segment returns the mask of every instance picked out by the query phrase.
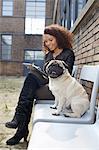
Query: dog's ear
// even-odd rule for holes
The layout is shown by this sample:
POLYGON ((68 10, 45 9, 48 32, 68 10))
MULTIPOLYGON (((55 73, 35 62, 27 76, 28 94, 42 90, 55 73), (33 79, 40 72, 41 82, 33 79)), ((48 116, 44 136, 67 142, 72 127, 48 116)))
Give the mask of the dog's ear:
POLYGON ((46 73, 46 68, 50 61, 49 61, 45 63, 43 67, 44 72, 46 73))
POLYGON ((68 65, 63 61, 62 62, 63 64, 66 69, 68 69, 68 65))

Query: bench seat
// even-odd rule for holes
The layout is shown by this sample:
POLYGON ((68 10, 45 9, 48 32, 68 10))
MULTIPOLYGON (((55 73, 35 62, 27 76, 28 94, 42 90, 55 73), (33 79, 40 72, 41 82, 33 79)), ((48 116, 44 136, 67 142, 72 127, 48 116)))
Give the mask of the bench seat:
POLYGON ((99 150, 99 134, 98 129, 99 131, 99 120, 94 124, 80 124, 60 123, 42 122, 38 122, 34 125, 31 137, 28 148, 28 150, 99 150))
POLYGON ((42 101, 37 101, 34 106, 33 121, 33 128, 29 144, 27 150, 99 150, 99 105, 97 110, 95 109, 96 105, 96 100, 97 94, 99 87, 99 66, 83 66, 80 76, 80 80, 84 79, 85 80, 93 82, 92 90, 90 100, 90 107, 88 111, 80 118, 76 118, 64 117, 63 115, 57 116, 53 116, 52 113, 53 109, 50 108, 51 104, 52 106, 53 101, 42 101))
POLYGON ((50 106, 53 104, 48 104, 44 103, 46 104, 36 104, 34 108, 33 122, 33 126, 36 122, 50 122, 65 123, 79 123, 84 124, 90 122, 90 115, 89 111, 86 113, 80 118, 75 118, 65 117, 64 115, 60 115, 58 116, 52 115, 52 112, 56 110, 50 108, 50 106))

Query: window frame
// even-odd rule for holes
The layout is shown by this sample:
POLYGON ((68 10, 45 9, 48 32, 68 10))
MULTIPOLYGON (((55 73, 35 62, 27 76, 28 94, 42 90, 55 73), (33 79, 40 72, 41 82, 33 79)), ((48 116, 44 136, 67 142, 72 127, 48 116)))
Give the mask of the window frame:
POLYGON ((1 60, 3 60, 8 61, 12 59, 12 44, 13 38, 12 34, 1 34, 1 60), (3 42, 2 38, 3 40, 3 36, 10 36, 11 38, 11 44, 9 45, 7 45, 11 48, 7 50, 8 49, 4 49, 5 53, 4 55, 3 50, 3 45, 4 47, 2 40, 3 42), (7 52, 10 51, 10 54, 7 52), (5 57, 6 56, 8 57, 5 57))
POLYGON ((63 18, 63 19, 61 22, 61 23, 64 27, 68 27, 66 28, 71 29, 71 26, 72 28, 79 15, 77 14, 80 13, 83 8, 86 4, 88 0, 82 0, 82 7, 81 10, 80 8, 78 12, 79 5, 79 1, 81 0, 65 0, 64 8, 62 5, 61 8, 62 9, 61 18, 63 18), (66 17, 64 17, 65 11, 64 13, 64 9, 66 9, 66 17), (62 23, 63 20, 64 22, 64 26, 62 23))
POLYGON ((25 34, 29 34, 36 35, 34 34, 38 35, 42 35, 43 33, 43 32, 45 25, 45 20, 46 6, 46 0, 36 0, 38 1, 32 0, 26 0, 25 3, 26 1, 25 7, 26 5, 25 21, 25 34), (43 3, 44 6, 41 11, 42 12, 41 14, 39 10, 41 7, 39 3, 43 3), (32 15, 32 13, 29 8, 29 7, 34 8, 34 11, 32 15), (41 26, 38 26, 38 22, 40 22, 41 26), (36 29, 34 31, 34 27, 35 25, 36 29), (28 20, 30 20, 29 23, 28 22, 27 24, 28 20), (35 22, 33 21, 35 18, 35 22), (34 6, 38 5, 37 7, 34 6), (31 5, 29 4, 30 2, 31 4, 31 5), (29 11, 29 12, 26 11, 30 10, 29 11), (33 6, 31 6, 32 4, 33 6))
POLYGON ((10 17, 14 15, 13 14, 14 8, 13 9, 14 5, 14 1, 12 0, 6 1, 8 0, 2 0, 2 17, 3 16, 10 16, 10 17), (4 4, 3 5, 4 1, 8 3, 11 2, 12 2, 12 7, 10 4, 9 7, 7 7, 6 6, 8 5, 6 4, 5 6, 4 4), (11 8, 7 11, 6 9, 3 9, 6 7, 6 8, 11 8), (4 14, 4 12, 9 12, 11 13, 8 15, 8 13, 4 14))
POLYGON ((36 60, 44 60, 44 58, 43 51, 40 49, 33 49, 29 48, 31 49, 27 48, 29 49, 24 49, 24 61, 27 62, 34 62, 36 60), (25 56, 26 51, 34 52, 33 53, 33 59, 25 59, 26 57, 25 58, 26 54, 25 56), (37 55, 36 52, 41 52, 43 57, 41 57, 37 58, 36 55, 37 55))

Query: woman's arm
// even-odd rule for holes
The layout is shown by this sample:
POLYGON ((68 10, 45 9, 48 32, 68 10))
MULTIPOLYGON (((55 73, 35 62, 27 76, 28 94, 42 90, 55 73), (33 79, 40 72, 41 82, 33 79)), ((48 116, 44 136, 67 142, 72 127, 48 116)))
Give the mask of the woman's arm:
POLYGON ((64 60, 67 65, 68 65, 68 69, 70 74, 72 73, 73 65, 74 65, 75 57, 73 51, 71 51, 68 55, 65 60, 64 60))

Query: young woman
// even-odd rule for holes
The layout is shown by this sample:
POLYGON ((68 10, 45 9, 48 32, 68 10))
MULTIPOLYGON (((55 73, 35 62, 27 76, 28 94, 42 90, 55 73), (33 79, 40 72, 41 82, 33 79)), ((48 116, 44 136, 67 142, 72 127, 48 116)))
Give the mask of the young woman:
MULTIPOLYGON (((33 99, 35 98, 36 92, 39 88, 43 87, 47 82, 48 84, 48 79, 45 78, 42 80, 32 73, 29 73, 26 78, 21 92, 19 98, 19 99, 15 112, 15 114, 11 122, 7 122, 5 125, 6 127, 11 128, 17 128, 17 130, 14 136, 7 141, 7 145, 13 145, 18 144, 21 139, 24 138, 24 140, 27 140, 28 133, 29 133, 28 129, 28 125, 30 121, 31 113, 32 113, 33 99)), ((68 69, 70 73, 71 74, 73 67, 75 58, 74 54, 72 50, 72 34, 62 26, 56 24, 52 24, 52 25, 47 26, 44 31, 43 40, 43 48, 45 55, 45 61, 44 68, 48 62, 53 59, 63 60, 68 66, 68 69)))

